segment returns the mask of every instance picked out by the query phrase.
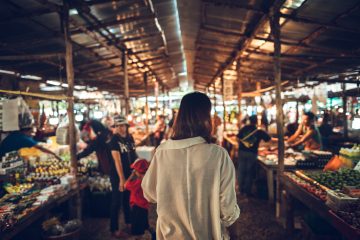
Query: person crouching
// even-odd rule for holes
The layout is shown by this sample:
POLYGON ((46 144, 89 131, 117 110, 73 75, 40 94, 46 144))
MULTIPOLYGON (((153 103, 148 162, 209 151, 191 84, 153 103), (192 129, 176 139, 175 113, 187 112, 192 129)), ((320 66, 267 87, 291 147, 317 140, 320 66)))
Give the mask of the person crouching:
POLYGON ((148 201, 144 198, 143 193, 141 186, 142 180, 149 166, 148 160, 143 159, 137 159, 131 166, 133 172, 125 183, 125 187, 130 193, 131 218, 131 234, 134 236, 142 236, 147 229, 151 234, 153 239, 155 239, 155 234, 153 230, 149 228, 148 217, 148 211, 149 205, 148 201))

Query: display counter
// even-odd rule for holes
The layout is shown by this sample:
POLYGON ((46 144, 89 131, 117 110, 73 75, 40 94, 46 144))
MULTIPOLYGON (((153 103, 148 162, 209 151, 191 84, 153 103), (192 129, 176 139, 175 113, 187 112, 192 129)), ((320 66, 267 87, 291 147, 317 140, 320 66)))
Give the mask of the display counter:
POLYGON ((294 229, 294 214, 295 206, 294 201, 295 199, 299 201, 303 204, 310 210, 318 215, 326 221, 332 226, 347 239, 352 240, 356 240, 360 239, 360 229, 353 226, 347 223, 325 204, 327 197, 325 189, 319 189, 320 185, 317 185, 318 187, 302 180, 295 180, 294 175, 284 174, 281 179, 282 184, 285 191, 285 225, 286 229, 289 234, 293 233, 294 229))

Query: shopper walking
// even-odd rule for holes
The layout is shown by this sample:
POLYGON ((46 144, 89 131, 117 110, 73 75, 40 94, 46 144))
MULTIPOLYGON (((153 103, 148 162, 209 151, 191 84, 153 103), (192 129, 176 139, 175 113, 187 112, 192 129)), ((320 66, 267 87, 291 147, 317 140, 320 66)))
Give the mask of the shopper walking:
POLYGON ((251 195, 251 190, 254 178, 255 178, 255 170, 259 145, 262 140, 267 141, 272 140, 268 133, 263 130, 257 128, 257 116, 255 115, 250 117, 249 118, 249 124, 241 128, 237 136, 239 142, 238 165, 238 180, 240 193, 244 196, 247 197, 251 195))
POLYGON ((157 204, 157 211, 158 217, 156 231, 157 239, 228 239, 225 228, 229 226, 232 234, 235 224, 234 224, 240 213, 237 203, 235 189, 235 171, 232 161, 224 148, 214 144, 210 144, 211 134, 211 101, 205 94, 194 92, 184 96, 181 102, 174 127, 174 133, 170 139, 159 146, 143 179, 142 186, 145 198, 149 201, 157 204))
POLYGON ((138 158, 135 151, 135 143, 133 138, 128 131, 128 122, 123 116, 116 116, 114 119, 114 123, 115 133, 112 138, 110 143, 110 147, 113 160, 110 173, 110 179, 112 187, 112 192, 110 222, 110 229, 114 237, 126 237, 126 233, 122 231, 119 231, 118 216, 120 207, 122 207, 125 220, 126 228, 130 230, 130 225, 131 221, 130 214, 130 192, 124 189, 125 180, 131 175, 130 165, 138 158))

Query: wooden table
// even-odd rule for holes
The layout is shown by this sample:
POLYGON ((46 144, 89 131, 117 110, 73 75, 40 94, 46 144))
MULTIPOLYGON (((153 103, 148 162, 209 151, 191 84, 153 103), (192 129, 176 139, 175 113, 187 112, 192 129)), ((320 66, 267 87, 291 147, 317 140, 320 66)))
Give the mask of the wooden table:
POLYGON ((81 185, 78 189, 72 190, 69 192, 64 196, 50 201, 42 205, 38 208, 32 212, 27 215, 26 217, 22 218, 19 222, 15 224, 11 231, 4 232, 0 232, 0 239, 3 240, 10 240, 20 233, 32 224, 45 215, 52 209, 73 198, 74 197, 82 191, 86 186, 87 185, 81 185))
POLYGON ((287 232, 292 235, 294 228, 294 199, 296 199, 303 203, 309 209, 317 214, 325 220, 336 229, 345 237, 350 240, 360 240, 360 231, 353 228, 348 224, 339 218, 327 207, 325 203, 314 195, 310 193, 305 189, 301 187, 295 183, 286 176, 282 176, 281 180, 285 191, 286 191, 286 207, 285 205, 286 213, 285 224, 287 232))
MULTIPOLYGON (((275 176, 278 169, 278 165, 276 164, 269 164, 264 161, 266 160, 262 158, 258 158, 258 163, 263 170, 264 168, 264 170, 266 174, 267 183, 268 191, 268 199, 270 203, 273 203, 275 199, 274 186, 275 176)), ((292 165, 285 165, 285 169, 287 170, 291 170, 296 169, 296 166, 292 165)))

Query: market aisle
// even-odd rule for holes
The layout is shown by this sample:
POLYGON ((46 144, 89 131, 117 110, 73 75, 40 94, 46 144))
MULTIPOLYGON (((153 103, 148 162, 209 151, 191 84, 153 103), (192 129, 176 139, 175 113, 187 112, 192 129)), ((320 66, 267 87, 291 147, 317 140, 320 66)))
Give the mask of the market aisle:
MULTIPOLYGON (((267 200, 262 200, 251 198, 248 202, 240 201, 239 205, 241 209, 240 222, 240 227, 239 232, 242 240, 286 240, 291 238, 286 238, 284 229, 282 227, 276 220, 274 216, 274 207, 268 204, 267 200)), ((84 222, 84 229, 80 240, 101 240, 112 239, 108 230, 108 220, 103 218, 87 218, 84 222)), ((150 225, 155 226, 156 219, 155 208, 152 208, 150 212, 150 225)), ((292 240, 302 239, 301 236, 292 236, 292 240)), ((146 235, 143 239, 151 239, 150 235, 146 235)))

